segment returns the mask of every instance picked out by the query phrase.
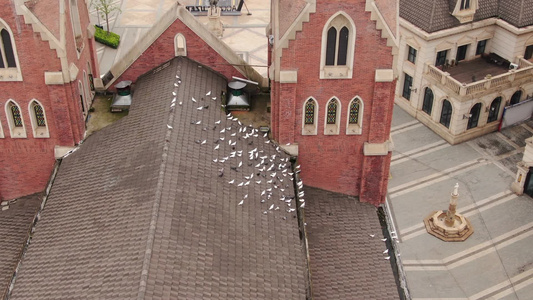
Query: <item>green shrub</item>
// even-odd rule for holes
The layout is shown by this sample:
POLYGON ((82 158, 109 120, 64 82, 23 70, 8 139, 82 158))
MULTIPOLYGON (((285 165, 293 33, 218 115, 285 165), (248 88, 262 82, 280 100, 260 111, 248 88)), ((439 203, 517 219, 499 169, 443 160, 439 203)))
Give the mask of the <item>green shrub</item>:
POLYGON ((107 33, 108 32, 96 26, 95 27, 96 31, 95 32, 95 39, 96 41, 109 46, 115 49, 117 48, 120 42, 120 37, 118 34, 111 32, 110 31, 108 35, 107 33))

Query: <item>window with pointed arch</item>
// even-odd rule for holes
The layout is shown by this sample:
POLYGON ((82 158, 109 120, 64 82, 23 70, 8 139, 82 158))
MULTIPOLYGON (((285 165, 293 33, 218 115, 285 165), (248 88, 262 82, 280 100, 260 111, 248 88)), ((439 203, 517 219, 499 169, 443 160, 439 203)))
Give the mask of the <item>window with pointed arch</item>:
POLYGON ((443 100, 443 101, 441 113, 439 123, 443 125, 447 128, 449 128, 451 120, 453 109, 451 104, 447 99, 443 100))
POLYGON ((355 26, 353 21, 345 12, 338 12, 329 19, 323 29, 322 37, 321 62, 320 79, 327 79, 352 78, 353 70, 354 53, 355 43, 355 26))
POLYGON ((7 24, 0 17, 0 81, 21 81, 22 79, 16 48, 15 42, 11 30, 7 24))
POLYGON ((183 34, 179 33, 177 34, 176 35, 174 40, 175 52, 175 56, 187 56, 186 40, 183 34))
POLYGON ((302 135, 317 135, 317 123, 318 105, 315 99, 309 97, 304 103, 303 107, 302 130, 302 135))
POLYGON ((363 101, 359 97, 355 97, 350 103, 348 109, 347 127, 346 134, 349 135, 354 135, 361 134, 362 130, 363 107, 363 101))
POLYGON ((23 117, 21 113, 21 110, 17 103, 12 100, 8 100, 5 106, 6 117, 7 116, 10 133, 12 138, 27 138, 26 134, 23 117))
POLYGON ((34 99, 29 103, 29 111, 30 115, 34 138, 49 138, 49 133, 44 109, 41 103, 34 99))
POLYGON ((328 102, 326 106, 326 111, 324 131, 324 135, 335 135, 339 134, 340 102, 337 98, 333 97, 328 102))

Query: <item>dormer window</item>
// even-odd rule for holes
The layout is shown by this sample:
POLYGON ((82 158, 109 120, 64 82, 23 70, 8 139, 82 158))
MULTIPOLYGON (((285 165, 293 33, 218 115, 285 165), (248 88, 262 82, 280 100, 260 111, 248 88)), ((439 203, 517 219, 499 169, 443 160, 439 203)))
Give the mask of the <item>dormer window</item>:
POLYGON ((473 21, 474 15, 478 7, 478 0, 457 0, 457 2, 452 14, 454 16, 462 23, 470 22, 473 21))

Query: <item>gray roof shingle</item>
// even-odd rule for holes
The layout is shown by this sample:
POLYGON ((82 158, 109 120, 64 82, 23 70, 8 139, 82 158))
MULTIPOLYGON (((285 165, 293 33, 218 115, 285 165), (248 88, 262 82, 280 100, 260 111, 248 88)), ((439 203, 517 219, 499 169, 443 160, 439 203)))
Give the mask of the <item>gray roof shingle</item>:
POLYGON ((33 220, 42 202, 42 194, 40 193, 19 198, 15 201, 11 201, 5 210, 0 210, 0 299, 4 299, 4 297, 22 253, 23 248, 28 237, 33 220))
MULTIPOLYGON (((305 257, 300 240, 295 212, 287 212, 287 205, 279 200, 282 196, 293 197, 292 182, 282 175, 282 160, 288 157, 260 135, 245 139, 246 133, 238 131, 238 123, 227 119, 220 107, 220 96, 226 85, 225 78, 184 57, 179 57, 139 78, 136 85, 133 103, 128 116, 89 137, 78 150, 63 160, 41 219, 25 258, 12 295, 12 299, 104 298, 109 299, 153 298, 194 299, 305 299, 305 257), (260 171, 254 166, 266 155, 275 157, 277 176, 271 177, 272 172, 260 171), (212 161, 228 156, 235 150, 243 150, 242 158, 237 155, 223 163, 212 161), (247 152, 257 147, 260 152, 250 163, 247 152), (261 196, 261 192, 274 185, 271 197, 261 196), (248 185, 237 186, 251 173, 253 178, 248 185), (177 102, 175 109, 169 109, 175 91, 177 102), (181 84, 175 89, 176 74, 181 77, 181 84), (228 144, 229 138, 237 143, 234 147, 228 144), (267 210, 273 204, 281 209, 267 210), (223 176, 219 177, 219 168, 224 168, 223 176), (243 165, 234 169, 242 159, 243 165), (224 127, 228 133, 219 133, 224 127), (198 111, 199 106, 209 106, 198 111), (244 205, 237 204, 244 199, 244 205)), ((272 164, 267 157, 266 168, 272 164)))
MULTIPOLYGON (((429 33, 458 26, 463 25, 451 14, 458 0, 400 0, 400 17, 408 21, 414 25, 429 33)), ((493 17, 498 17, 517 27, 523 27, 533 25, 533 0, 478 0, 478 8, 474 16, 474 22, 493 17)))
POLYGON ((367 203, 361 203, 354 197, 305 186, 306 205, 305 218, 307 224, 309 255, 313 296, 314 300, 327 299, 399 299, 398 291, 390 260, 383 259, 389 254, 382 254, 387 245, 380 240, 382 230, 375 207, 367 203), (376 235, 371 238, 370 234, 376 235))

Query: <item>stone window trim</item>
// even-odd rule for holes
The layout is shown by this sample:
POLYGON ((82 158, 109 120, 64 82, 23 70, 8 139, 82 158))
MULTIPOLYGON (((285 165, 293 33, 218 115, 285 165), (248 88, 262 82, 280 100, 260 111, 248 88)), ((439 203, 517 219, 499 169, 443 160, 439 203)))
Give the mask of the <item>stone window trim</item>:
POLYGON ((326 104, 325 108, 324 129, 324 135, 338 135, 340 131, 340 118, 342 110, 342 106, 340 101, 339 98, 335 97, 330 98, 326 104), (335 102, 336 103, 335 122, 331 124, 328 124, 328 116, 330 105, 334 103, 335 102))
MULTIPOLYGON (((339 11, 330 17, 323 28, 322 35, 320 70, 320 79, 352 79, 353 73, 356 29, 355 24, 350 16, 343 11, 339 11), (326 65, 326 59, 328 40, 328 32, 331 28, 335 28, 337 32, 336 47, 335 49, 338 50, 339 40, 338 38, 343 28, 348 29, 348 37, 346 53, 345 65, 326 65)), ((335 58, 338 59, 338 54, 336 51, 335 58)))
POLYGON ((448 55, 450 49, 445 49, 440 51, 439 50, 436 54, 435 67, 436 65, 436 67, 444 65, 447 63, 447 59, 448 55))
POLYGON ((479 123, 481 114, 483 107, 483 103, 481 102, 475 102, 471 107, 469 111, 468 120, 466 130, 477 128, 480 124, 479 123))
POLYGON ((5 112, 8 123, 11 138, 27 138, 24 122, 24 118, 20 107, 13 99, 9 99, 5 105, 5 112), (20 124, 14 117, 14 107, 18 112, 18 118, 20 118, 20 124))
POLYGON ((4 20, 0 17, 0 32, 3 34, 0 34, 0 60, 4 67, 0 67, 0 81, 22 81, 22 77, 16 44, 12 30, 4 20), (9 60, 6 56, 6 47, 10 48, 8 52, 13 54, 9 58, 9 60), (4 39, 6 39, 9 38, 10 45, 4 45, 4 39), (9 61, 11 63, 10 67, 9 61))
POLYGON ((302 135, 317 135, 318 115, 319 109, 318 102, 312 97, 308 97, 304 102, 302 106, 302 135), (306 108, 308 103, 313 104, 313 123, 311 124, 306 124, 305 120, 306 118, 306 108))
MULTIPOLYGON (((513 105, 519 103, 522 99, 524 95, 527 95, 523 89, 521 88, 517 88, 519 89, 515 90, 509 99, 510 100, 506 102, 506 105, 513 105)), ((503 100, 503 97, 502 98, 503 100)))
POLYGON ((361 97, 357 96, 355 96, 350 102, 347 109, 346 131, 346 135, 361 135, 362 133, 362 129, 364 110, 364 103, 361 97), (357 122, 355 123, 351 122, 353 104, 354 104, 357 103, 358 105, 357 122))
POLYGON ((174 40, 175 56, 187 56, 187 52, 186 41, 185 36, 181 33, 177 33, 175 36, 174 40))
POLYGON ((43 105, 36 99, 32 99, 28 105, 28 110, 32 127, 33 137, 36 138, 48 138, 50 137, 48 128, 48 124, 46 116, 46 112, 43 105))
POLYGON ((402 88, 402 97, 408 101, 410 101, 413 83, 413 76, 410 75, 406 73, 404 73, 404 76, 402 88))
POLYGON ((489 40, 490 39, 481 39, 483 40, 478 40, 476 46, 476 51, 475 55, 478 56, 484 54, 482 53, 486 53, 487 47, 489 40))

